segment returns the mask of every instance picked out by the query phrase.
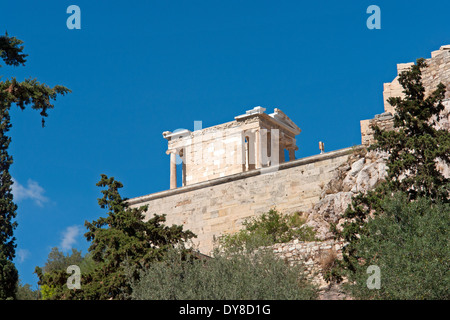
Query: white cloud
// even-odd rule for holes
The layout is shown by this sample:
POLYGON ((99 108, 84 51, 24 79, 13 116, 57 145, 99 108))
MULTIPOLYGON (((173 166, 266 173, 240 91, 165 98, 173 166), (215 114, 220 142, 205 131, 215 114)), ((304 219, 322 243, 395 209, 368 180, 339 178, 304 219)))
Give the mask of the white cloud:
POLYGON ((73 225, 75 226, 71 226, 67 227, 63 233, 63 237, 60 246, 61 249, 65 251, 71 249, 73 244, 77 242, 76 238, 80 235, 81 231, 81 227, 77 225, 73 225))
POLYGON ((30 251, 26 249, 20 249, 17 251, 17 255, 18 261, 19 263, 23 263, 29 256, 30 255, 30 251))
POLYGON ((38 206, 42 207, 44 203, 49 201, 49 199, 43 195, 45 191, 36 181, 29 179, 26 186, 21 185, 18 181, 13 178, 12 177, 13 183, 12 187, 12 191, 14 198, 17 202, 22 200, 29 199, 33 200, 38 206))

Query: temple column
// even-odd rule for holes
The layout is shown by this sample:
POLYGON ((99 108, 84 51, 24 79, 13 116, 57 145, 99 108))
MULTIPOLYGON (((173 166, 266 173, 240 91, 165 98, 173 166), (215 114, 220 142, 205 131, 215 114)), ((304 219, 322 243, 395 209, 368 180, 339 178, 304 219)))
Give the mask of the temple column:
POLYGON ((280 145, 279 148, 279 164, 284 163, 285 161, 284 146, 280 145))
POLYGON ((262 167, 261 162, 261 135, 260 130, 257 130, 255 133, 255 168, 260 168, 262 167))
POLYGON ((295 150, 294 148, 290 148, 288 149, 289 155, 289 161, 295 160, 295 150))
POLYGON ((170 189, 176 189, 177 187, 177 177, 176 158, 176 150, 169 150, 165 153, 170 154, 170 189))

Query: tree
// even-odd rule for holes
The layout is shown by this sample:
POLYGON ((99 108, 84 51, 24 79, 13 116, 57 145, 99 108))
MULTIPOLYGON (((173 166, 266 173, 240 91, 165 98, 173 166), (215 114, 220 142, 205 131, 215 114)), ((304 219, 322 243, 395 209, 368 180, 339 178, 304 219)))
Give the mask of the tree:
POLYGON ((101 208, 109 210, 107 217, 101 217, 97 220, 92 222, 85 222, 88 232, 84 235, 91 243, 89 250, 89 256, 94 262, 95 268, 90 272, 82 274, 80 290, 70 290, 65 286, 68 275, 61 272, 42 273, 38 268, 39 285, 45 285, 50 288, 54 288, 52 299, 129 299, 131 295, 131 286, 125 271, 127 267, 134 267, 133 279, 139 278, 139 269, 148 267, 151 263, 161 260, 169 249, 185 242, 195 236, 191 231, 184 231, 182 226, 173 225, 169 227, 164 225, 165 215, 156 215, 146 221, 144 214, 147 210, 147 206, 136 208, 130 208, 126 200, 120 196, 119 189, 123 187, 122 183, 105 175, 101 175, 101 179, 96 185, 100 187, 107 187, 106 191, 102 189, 103 197, 97 200, 101 208))
POLYGON ((289 299, 298 300, 307 300, 317 298, 317 289, 306 276, 303 264, 290 265, 278 257, 269 246, 278 242, 287 242, 297 237, 310 239, 315 237, 311 229, 302 230, 304 222, 298 214, 284 215, 273 209, 258 217, 244 222, 245 228, 233 235, 228 235, 220 237, 211 257, 183 251, 183 247, 169 250, 161 261, 150 264, 146 267, 141 269, 139 277, 134 277, 135 268, 128 267, 127 272, 132 288, 132 298, 142 300, 205 300, 209 299, 220 300, 285 300, 289 299))
POLYGON ((302 265, 295 265, 291 266, 279 258, 269 249, 260 248, 252 252, 230 248, 232 250, 216 251, 212 258, 200 259, 196 257, 184 257, 178 250, 170 250, 163 261, 154 263, 142 270, 138 280, 131 279, 132 287, 132 298, 139 300, 311 300, 317 298, 317 288, 306 278, 302 265))
POLYGON ((447 202, 449 198, 449 192, 450 180, 439 171, 437 165, 438 160, 450 165, 450 133, 444 129, 435 130, 435 125, 442 117, 441 113, 444 109, 442 102, 445 97, 446 88, 441 82, 428 97, 425 97, 425 89, 421 80, 421 70, 426 67, 425 59, 418 59, 409 71, 401 73, 398 80, 404 89, 405 98, 392 97, 387 100, 396 110, 394 117, 394 131, 383 131, 375 125, 375 138, 377 142, 370 148, 387 152, 389 156, 387 164, 388 168, 388 175, 383 188, 387 191, 401 191, 407 193, 410 200, 420 197, 427 197, 434 200, 438 199, 447 202))
POLYGON ((26 284, 22 285, 21 281, 19 280, 17 287, 17 291, 16 298, 18 300, 38 300, 39 298, 39 292, 38 290, 34 290, 32 289, 30 284, 26 284))
MULTIPOLYGON (((13 202, 12 186, 13 182, 9 170, 13 162, 13 157, 9 155, 8 150, 11 139, 7 134, 11 127, 9 111, 13 104, 17 105, 20 109, 24 110, 29 104, 32 109, 39 111, 42 118, 42 126, 44 126, 45 119, 48 115, 47 111, 55 106, 50 102, 56 98, 58 94, 66 95, 70 90, 65 87, 58 85, 52 88, 44 84, 39 83, 36 79, 29 79, 19 82, 14 78, 0 82, 0 202, 0 299, 14 299, 16 295, 16 291, 18 279, 18 273, 12 261, 15 256, 15 239, 13 235, 14 230, 18 225, 14 220, 17 214, 17 205, 13 202)), ((0 56, 6 65, 16 67, 20 65, 25 65, 27 55, 23 53, 22 41, 14 37, 10 37, 7 33, 3 36, 0 36, 0 56)))
POLYGON ((64 253, 60 251, 57 247, 53 247, 49 253, 47 261, 43 268, 42 272, 46 273, 58 270, 66 270, 68 266, 73 265, 80 265, 83 261, 83 257, 81 252, 73 248, 71 254, 64 255, 64 253))
POLYGON ((87 274, 91 272, 95 269, 95 263, 89 253, 83 256, 81 251, 79 251, 73 248, 70 254, 65 254, 56 247, 53 247, 48 256, 47 261, 43 267, 36 267, 34 272, 38 275, 39 279, 47 279, 41 283, 40 290, 40 295, 43 300, 52 299, 58 291, 55 286, 63 287, 69 276, 67 273, 67 267, 74 265, 79 266, 82 274, 87 274))
POLYGON ((413 201, 409 200, 407 194, 399 192, 393 197, 386 197, 383 201, 382 206, 383 214, 369 220, 365 226, 367 230, 355 245, 361 263, 355 264, 355 271, 349 274, 349 281, 347 287, 353 297, 361 299, 426 300, 436 299, 441 300, 450 300, 450 250, 448 244, 450 228, 450 203, 443 204, 439 201, 435 203, 428 198, 420 197, 413 201), (372 265, 380 267, 380 289, 367 288, 367 268, 372 265))
POLYGON ((349 244, 343 248, 343 260, 328 274, 328 278, 340 281, 344 275, 352 278, 360 265, 363 253, 359 244, 361 238, 374 236, 367 222, 385 214, 384 203, 399 193, 406 195, 407 201, 414 201, 425 198, 432 204, 439 203, 445 204, 449 202, 449 192, 450 180, 436 167, 439 161, 446 165, 450 165, 450 132, 443 129, 436 129, 434 125, 441 117, 440 113, 444 108, 442 101, 445 96, 445 87, 442 83, 426 98, 425 89, 422 83, 421 70, 426 67, 425 59, 418 59, 411 69, 401 73, 398 80, 404 89, 405 98, 397 97, 391 98, 387 101, 395 107, 394 124, 394 131, 383 131, 375 125, 374 129, 376 142, 369 149, 382 151, 388 154, 386 162, 388 169, 386 179, 373 190, 355 196, 344 215, 347 221, 343 226, 343 231, 338 231, 334 225, 333 230, 337 238, 342 238, 349 244))
POLYGON ((11 299, 15 298, 16 287, 18 280, 18 273, 12 261, 15 256, 15 239, 13 236, 13 231, 17 226, 17 222, 13 221, 16 216, 17 206, 14 204, 11 186, 13 182, 9 170, 13 158, 8 153, 8 147, 11 139, 4 134, 11 128, 8 109, 1 104, 0 107, 0 167, 0 217, 0 299, 11 299))

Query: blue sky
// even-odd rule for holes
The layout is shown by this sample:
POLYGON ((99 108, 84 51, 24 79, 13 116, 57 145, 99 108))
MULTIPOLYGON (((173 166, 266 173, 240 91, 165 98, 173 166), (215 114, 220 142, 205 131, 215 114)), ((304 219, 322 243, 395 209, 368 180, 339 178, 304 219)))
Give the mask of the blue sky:
POLYGON ((0 73, 5 79, 14 76, 19 80, 31 77, 52 86, 60 84, 72 89, 72 94, 58 98, 43 129, 38 112, 13 108, 10 152, 15 159, 11 170, 15 181, 15 199, 18 205, 17 252, 16 265, 23 282, 36 286, 35 265, 43 266, 52 246, 68 252, 71 247, 87 252, 84 223, 107 214, 96 204, 101 192, 95 185, 102 173, 113 176, 124 184, 122 195, 129 198, 169 189, 169 156, 165 154, 167 145, 161 132, 181 128, 193 130, 194 121, 202 120, 204 127, 226 122, 256 106, 265 107, 270 112, 276 107, 284 111, 302 130, 297 139, 297 158, 318 154, 318 141, 324 141, 326 152, 360 144, 360 121, 383 112, 382 83, 392 81, 396 74, 396 64, 430 57, 430 52, 450 42, 449 1, 439 1, 297 1, 215 1, 153 1, 16 0, 2 3, 0 13, 0 34, 6 31, 24 41, 25 51, 29 56, 25 67, 1 67, 0 73), (367 7, 373 4, 381 8, 381 30, 370 30, 366 27, 367 7), (73 3, 81 8, 81 30, 68 30, 66 8, 73 3))

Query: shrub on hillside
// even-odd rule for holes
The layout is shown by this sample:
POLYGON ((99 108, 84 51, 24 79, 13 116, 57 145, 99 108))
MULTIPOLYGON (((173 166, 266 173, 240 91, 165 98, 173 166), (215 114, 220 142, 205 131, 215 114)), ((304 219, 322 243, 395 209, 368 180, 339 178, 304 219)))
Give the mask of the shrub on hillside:
POLYGON ((244 228, 234 234, 229 234, 221 236, 218 240, 219 244, 226 247, 248 245, 252 247, 263 246, 269 246, 278 243, 283 243, 288 242, 294 239, 298 239, 302 241, 315 241, 315 231, 310 227, 305 225, 305 220, 297 213, 290 215, 283 214, 273 209, 259 216, 243 222, 244 228))
POLYGON ((132 298, 140 300, 213 300, 308 300, 316 298, 316 288, 306 279, 300 266, 290 266, 275 256, 272 251, 262 250, 252 252, 244 251, 238 251, 216 252, 213 258, 201 259, 183 256, 176 250, 171 250, 164 261, 151 264, 146 270, 141 272, 139 280, 132 282, 132 298))
POLYGON ((450 204, 435 203, 425 198, 410 202, 405 194, 399 193, 392 198, 386 199, 382 205, 384 213, 371 219, 367 223, 367 233, 362 234, 356 247, 359 257, 359 262, 354 273, 349 273, 351 285, 347 286, 354 297, 362 299, 450 299, 450 250, 449 243, 450 217, 450 204), (380 268, 380 289, 368 289, 366 281, 371 274, 367 274, 367 267, 374 264, 380 268))

